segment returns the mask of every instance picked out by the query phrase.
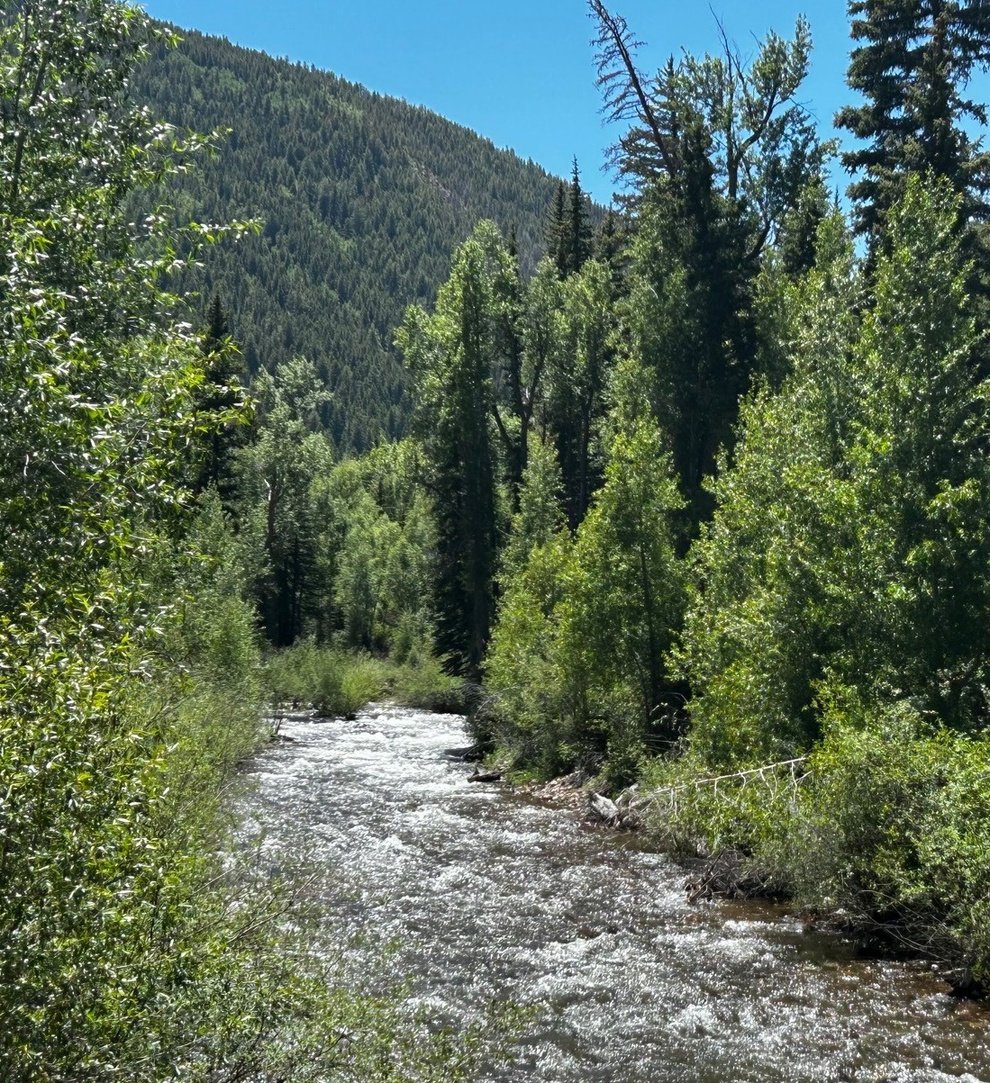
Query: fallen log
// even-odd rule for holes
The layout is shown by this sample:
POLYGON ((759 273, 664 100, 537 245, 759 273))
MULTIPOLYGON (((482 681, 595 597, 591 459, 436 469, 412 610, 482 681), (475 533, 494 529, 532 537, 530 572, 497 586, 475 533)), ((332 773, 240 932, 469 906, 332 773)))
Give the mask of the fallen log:
POLYGON ((589 798, 589 809, 598 820, 610 826, 617 824, 621 814, 618 806, 608 798, 596 793, 590 793, 589 798))
POLYGON ((467 778, 468 782, 483 783, 492 783, 502 781, 502 771, 493 771, 483 772, 477 769, 474 773, 467 778))
POLYGON ((630 831, 639 829, 642 825, 642 819, 638 809, 633 804, 636 789, 630 788, 613 801, 597 793, 588 794, 589 811, 594 819, 610 828, 630 831))

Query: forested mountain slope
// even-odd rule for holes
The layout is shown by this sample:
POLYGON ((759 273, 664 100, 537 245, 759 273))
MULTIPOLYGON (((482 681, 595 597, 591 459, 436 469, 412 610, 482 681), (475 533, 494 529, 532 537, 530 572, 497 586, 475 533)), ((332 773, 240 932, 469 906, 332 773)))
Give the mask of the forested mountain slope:
POLYGON ((342 447, 367 447, 379 433, 400 434, 407 414, 406 384, 391 338, 408 302, 428 302, 449 271, 451 252, 481 218, 493 218, 507 234, 514 227, 524 268, 532 266, 542 246, 547 210, 558 183, 542 169, 427 110, 373 93, 330 74, 232 45, 224 39, 183 31, 179 48, 158 51, 134 77, 133 96, 182 129, 231 131, 215 159, 181 180, 168 198, 184 220, 212 221, 259 216, 264 222, 260 235, 212 251, 199 287, 204 312, 212 290, 218 289, 249 369, 256 371, 301 354, 314 361, 334 394, 323 418, 342 447))

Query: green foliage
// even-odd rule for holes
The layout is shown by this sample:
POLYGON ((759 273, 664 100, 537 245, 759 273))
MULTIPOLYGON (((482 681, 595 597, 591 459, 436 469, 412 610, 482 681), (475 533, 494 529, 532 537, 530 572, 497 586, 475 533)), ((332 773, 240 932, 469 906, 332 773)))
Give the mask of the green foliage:
POLYGON ((495 738, 522 764, 535 766, 548 777, 561 772, 570 765, 574 751, 567 747, 570 736, 570 720, 564 700, 564 679, 557 652, 558 612, 572 560, 572 544, 568 532, 559 532, 530 551, 527 560, 504 586, 485 669, 486 685, 496 696, 495 738))
MULTIPOLYGON (((601 434, 607 385, 614 357, 612 338, 615 327, 612 274, 607 266, 590 259, 561 282, 552 262, 544 260, 529 283, 521 284, 516 260, 491 223, 482 223, 456 254, 451 278, 441 290, 433 314, 411 307, 396 337, 412 373, 417 402, 416 424, 427 467, 425 479, 436 519, 434 577, 437 647, 466 673, 476 673, 485 649, 491 624, 498 530, 505 522, 504 504, 518 516, 523 499, 533 501, 533 490, 523 493, 531 449, 553 443, 559 460, 564 508, 573 528, 582 520, 601 477, 601 434), (504 478, 505 498, 497 484, 504 478)), ((544 494, 538 514, 548 522, 556 496, 544 494)), ((518 523, 514 543, 526 547, 518 523)), ((537 465, 546 476, 547 459, 542 455, 537 465)), ((524 515, 531 518, 538 510, 530 505, 524 515)))
POLYGON ((643 766, 640 779, 642 792, 646 794, 645 818, 647 832, 656 843, 687 859, 707 858, 717 878, 709 884, 714 894, 792 894, 795 890, 793 867, 785 853, 795 826, 795 809, 807 782, 807 766, 804 760, 777 761, 738 772, 715 772, 690 750, 679 758, 655 758, 643 766))
POLYGON ((835 220, 820 227, 818 264, 805 279, 783 289, 785 315, 776 328, 797 346, 793 370, 778 395, 762 389, 746 403, 735 458, 716 482, 717 513, 695 548, 690 605, 679 656, 695 692, 688 755, 662 790, 682 837, 704 838, 708 847, 738 846, 767 881, 825 909, 841 908, 859 928, 879 928, 984 982, 987 976, 985 849, 989 831, 985 790, 987 553, 986 390, 971 366, 976 339, 956 223, 959 205, 946 182, 912 180, 901 205, 891 211, 889 251, 874 263, 870 304, 862 304, 847 242, 835 220), (774 789, 775 763, 806 755, 801 785, 774 789), (704 779, 729 772, 714 788, 704 779))
POLYGON ((228 319, 218 293, 214 293, 208 308, 203 344, 206 363, 203 382, 197 393, 197 407, 207 418, 214 417, 229 419, 222 425, 213 425, 210 432, 204 435, 194 453, 194 472, 193 487, 197 493, 211 487, 217 489, 226 500, 230 501, 235 485, 235 452, 248 441, 247 416, 237 417, 238 411, 246 415, 244 384, 246 380, 242 356, 230 337, 228 319))
POLYGON ((951 734, 905 699, 882 704, 865 701, 850 689, 831 685, 823 695, 825 737, 811 755, 797 763, 769 764, 760 769, 713 778, 690 756, 676 764, 656 764, 646 780, 654 790, 652 820, 661 837, 690 851, 718 855, 736 852, 735 881, 720 885, 732 891, 749 886, 785 892, 812 909, 841 914, 849 927, 887 937, 889 941, 952 966, 957 984, 986 983, 990 946, 986 931, 987 866, 984 858, 990 834, 990 816, 985 785, 989 764, 986 740, 951 734))
POLYGON ((289 702, 311 705, 322 716, 353 716, 358 709, 369 702, 383 698, 386 690, 386 668, 383 663, 367 655, 349 653, 339 649, 320 647, 311 640, 303 640, 289 648, 272 654, 266 661, 264 681, 271 702, 276 706, 289 702))
POLYGON ((328 482, 336 519, 341 523, 333 588, 335 616, 345 643, 350 647, 385 650, 400 664, 417 651, 429 652, 432 636, 430 557, 436 531, 430 502, 417 481, 422 457, 418 447, 410 441, 381 445, 360 459, 346 460, 335 468, 328 482))
POLYGON ((284 646, 319 627, 319 622, 326 619, 331 571, 326 562, 332 556, 323 539, 332 526, 332 513, 328 503, 325 482, 334 461, 329 439, 318 427, 319 406, 327 397, 313 365, 302 358, 280 365, 273 375, 262 373, 257 382, 258 416, 253 440, 236 454, 238 483, 235 502, 239 518, 255 533, 257 550, 255 591, 266 632, 273 644, 284 646))
MULTIPOLYGON (((223 900, 203 890, 210 871, 197 845, 204 830, 202 801, 184 806, 189 793, 175 769, 191 761, 186 755, 165 756, 173 737, 167 707, 144 719, 128 705, 126 686, 102 665, 91 668, 70 660, 37 636, 7 626, 4 630, 5 675, 2 770, 5 787, 2 869, 6 889, 0 920, 5 945, 0 1015, 3 1019, 0 1062, 10 1080, 107 1078, 125 1063, 132 1079, 157 1080, 180 1066, 183 1046, 213 1017, 219 1024, 224 1012, 213 1000, 226 931, 210 931, 223 900)), ((231 953, 229 978, 236 987, 236 953, 231 953)), ((197 764, 200 782, 209 773, 197 764)))
POLYGON ((237 532, 216 491, 207 491, 185 527, 183 545, 177 549, 171 540, 161 539, 140 558, 141 579, 146 596, 170 615, 155 644, 156 654, 181 673, 192 674, 211 687, 229 690, 249 705, 258 704, 259 694, 255 674, 260 659, 255 610, 250 599, 250 577, 247 570, 252 553, 244 533, 237 532))
POLYGON ((564 505, 571 528, 575 529, 587 513, 592 496, 601 483, 604 454, 602 428, 607 409, 606 390, 615 359, 613 338, 616 328, 616 315, 612 300, 612 279, 608 266, 595 260, 585 259, 580 269, 569 275, 561 285, 557 320, 558 346, 550 356, 546 379, 545 405, 540 412, 544 424, 553 434, 559 456, 564 492, 564 505))
POLYGON ((560 468, 554 447, 536 437, 531 437, 526 471, 523 475, 519 498, 519 507, 511 522, 510 533, 503 555, 502 579, 510 586, 515 576, 522 571, 534 548, 547 544, 564 525, 562 505, 563 485, 560 468))
MULTIPOLYGON (((204 370, 211 364, 160 281, 219 232, 193 226, 172 238, 158 214, 136 221, 124 205, 129 194, 182 168, 198 140, 177 143, 171 130, 125 102, 131 68, 157 34, 139 9, 106 0, 34 0, 7 6, 0 15, 0 288, 0 505, 5 531, 0 567, 0 1074, 9 1083, 65 1083, 126 1078, 137 1083, 356 1079, 451 1079, 471 1064, 473 1038, 430 1037, 391 1006, 345 990, 288 932, 303 918, 288 895, 250 885, 222 855, 231 851, 224 797, 236 766, 260 740, 256 642, 247 589, 267 552, 257 545, 251 513, 236 532, 217 494, 208 489, 197 503, 187 486, 196 450, 241 413, 240 400, 204 404, 204 370)), ((306 366, 291 366, 266 400, 268 431, 253 451, 275 465, 305 459, 306 438, 298 426, 306 366), (289 431, 278 446, 271 419, 280 410, 289 431)), ((378 675, 369 662, 342 675, 341 695, 363 701, 378 675)))
POLYGON ((849 315, 856 294, 841 247, 833 267, 821 266, 796 293, 798 343, 803 354, 780 395, 757 394, 747 406, 735 462, 714 487, 719 505, 715 520, 696 549, 697 584, 687 623, 683 656, 695 694, 693 743, 712 764, 745 765, 783 758, 807 750, 820 734, 814 687, 830 670, 854 688, 902 689, 958 729, 985 725, 982 667, 986 599, 986 469, 983 456, 984 390, 972 377, 969 361, 974 340, 954 226, 955 204, 943 188, 914 184, 893 219, 892 253, 877 265, 875 301, 859 329, 849 315))
MULTIPOLYGON (((607 759, 617 778, 630 778, 650 742, 668 745, 676 734, 673 689, 663 662, 681 615, 683 577, 673 549, 671 516, 681 505, 659 434, 643 402, 633 398, 616 415, 604 482, 572 545, 566 532, 517 543, 523 551, 530 545, 529 557, 506 586, 486 668, 487 679, 498 700, 496 738, 522 760, 549 774, 580 763, 597 767, 607 759)), ((517 531, 528 528, 522 514, 516 518, 517 531)))
POLYGON ((446 673, 439 661, 432 654, 416 654, 409 655, 401 665, 389 667, 389 698, 403 706, 430 711, 445 713, 467 714, 470 706, 469 690, 463 681, 446 673))
MULTIPOLYGON (((288 929, 308 920, 288 886, 258 888, 235 865, 222 868, 214 854, 227 842, 228 823, 219 798, 237 761, 255 746, 259 732, 256 704, 183 676, 152 684, 123 677, 128 658, 111 674, 104 659, 90 668, 49 645, 50 634, 3 627, 0 775, 4 783, 0 862, 6 892, 0 910, 0 933, 7 948, 0 962, 0 1072, 13 1083, 126 1078, 153 1083, 171 1077, 213 1083, 233 1078, 318 1080, 453 1080, 473 1064, 482 1044, 476 1032, 458 1039, 414 1025, 395 1001, 348 990, 340 973, 314 958, 288 929)), ((368 677, 345 673, 344 688, 354 701, 366 695, 368 677)))
POLYGON ((786 240, 793 213, 810 184, 819 176, 832 147, 820 142, 808 112, 796 102, 810 59, 811 39, 807 22, 798 20, 792 41, 770 32, 749 60, 723 35, 721 53, 670 61, 650 80, 635 67, 636 42, 623 17, 612 14, 600 0, 590 0, 589 7, 598 26, 599 80, 607 116, 631 125, 616 149, 616 165, 633 186, 631 201, 638 214, 632 249, 631 284, 627 320, 633 351, 654 373, 653 403, 658 417, 671 436, 675 466, 688 507, 688 526, 693 528, 713 510, 702 480, 715 470, 719 448, 731 445, 738 400, 748 389, 760 356, 753 293, 764 256, 776 241, 786 240))
POLYGON ((561 277, 578 272, 591 255, 592 243, 588 201, 581 188, 579 167, 575 158, 573 163, 571 182, 566 191, 563 182, 559 183, 551 209, 547 232, 547 255, 561 277))
POLYGON ((640 741, 655 740, 660 748, 671 743, 677 732, 664 660, 680 622, 683 603, 683 575, 673 545, 673 515, 682 507, 661 435, 642 401, 619 409, 610 444, 604 482, 576 536, 573 565, 559 612, 559 652, 567 674, 573 715, 581 725, 604 721, 610 756, 640 741))
POLYGON ((977 340, 957 229, 958 201, 945 182, 927 184, 912 180, 903 203, 891 214, 891 255, 877 261, 874 308, 867 317, 854 364, 860 403, 849 452, 857 504, 857 585, 870 601, 855 608, 848 625, 859 645, 840 654, 836 665, 846 682, 863 689, 871 681, 902 690, 955 728, 982 728, 988 723, 984 671, 987 646, 988 489, 986 385, 974 377, 971 361, 977 340))
POLYGON ((702 479, 714 470, 718 449, 730 440, 738 401, 747 388, 756 357, 752 296, 757 263, 745 254, 751 239, 728 214, 699 160, 697 180, 680 196, 660 189, 646 201, 631 248, 630 287, 626 317, 634 353, 653 374, 652 398, 656 415, 671 433, 674 460, 683 492, 690 504, 693 522, 711 510, 702 479))
POLYGON ((950 734, 905 699, 877 707, 847 690, 832 690, 826 706, 826 738, 809 761, 810 783, 804 790, 784 855, 799 896, 816 905, 843 908, 859 923, 886 925, 915 948, 964 965, 978 981, 990 976, 990 938, 987 934, 987 896, 990 881, 985 856, 990 837, 990 806, 986 787, 990 758, 986 741, 950 734))
POLYGON ((794 349, 793 373, 777 396, 764 388, 751 395, 741 409, 740 434, 731 468, 722 471, 713 489, 717 504, 715 516, 693 548, 690 597, 680 657, 693 692, 691 744, 705 763, 714 768, 742 767, 785 759, 814 740, 818 730, 811 705, 814 683, 821 675, 823 662, 843 633, 836 615, 851 540, 853 501, 842 460, 856 395, 848 364, 852 340, 857 331, 851 248, 840 220, 834 217, 823 226, 820 244, 828 253, 806 280, 788 289, 789 324, 781 332, 794 349))
POLYGON ((968 129, 974 123, 986 125, 985 106, 964 94, 973 68, 985 66, 990 34, 990 15, 978 4, 923 1, 901 6, 888 0, 854 0, 849 6, 854 41, 848 73, 849 87, 866 98, 861 104, 845 107, 837 114, 836 123, 869 144, 843 154, 845 168, 860 175, 848 192, 856 204, 856 230, 869 234, 871 245, 885 244, 884 232, 890 212, 903 198, 909 179, 928 170, 947 181, 961 199, 959 223, 985 222, 988 214, 988 155, 968 129))
POLYGON ((429 486, 436 510, 436 561, 434 572, 438 648, 466 674, 476 673, 483 657, 491 626, 496 555, 496 468, 492 424, 495 407, 493 372, 502 357, 506 290, 515 277, 514 262, 493 223, 483 221, 455 255, 451 277, 441 289, 433 315, 412 307, 397 335, 417 388, 417 427, 430 473, 429 486))
POLYGON ((727 891, 754 890, 785 893, 815 911, 840 914, 848 927, 887 938, 888 942, 939 961, 962 989, 985 985, 990 972, 990 938, 987 934, 987 894, 990 878, 985 857, 990 838, 990 809, 986 784, 990 763, 986 739, 953 734, 906 699, 879 704, 833 683, 821 691, 824 738, 807 758, 715 777, 691 754, 677 762, 654 761, 643 780, 650 794, 650 825, 658 838, 679 851, 716 857, 714 888, 727 891), (717 881, 720 860, 731 878, 717 881))
POLYGON ((401 662, 379 658, 361 652, 317 646, 312 640, 304 640, 287 649, 274 652, 266 659, 262 681, 266 694, 276 711, 289 702, 313 706, 322 717, 351 717, 368 703, 389 699, 401 705, 426 710, 457 713, 467 713, 467 690, 460 679, 449 675, 430 651, 417 645, 401 662))

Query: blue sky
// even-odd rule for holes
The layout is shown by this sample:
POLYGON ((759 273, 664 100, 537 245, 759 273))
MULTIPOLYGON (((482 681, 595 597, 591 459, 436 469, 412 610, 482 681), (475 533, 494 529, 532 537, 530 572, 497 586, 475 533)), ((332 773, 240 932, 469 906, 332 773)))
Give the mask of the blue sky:
MULTIPOLYGON (((578 158, 585 188, 601 202, 608 202, 614 186, 603 166, 604 150, 616 137, 603 126, 594 79, 593 25, 582 0, 306 0, 148 0, 144 5, 153 16, 334 72, 371 89, 426 106, 561 175, 568 175, 573 154, 578 158)), ((844 0, 761 0, 751 3, 715 0, 710 5, 692 0, 614 0, 613 10, 624 15, 637 36, 649 43, 639 56, 644 69, 651 71, 682 48, 697 54, 717 49, 715 16, 746 54, 770 28, 789 36, 799 13, 810 19, 815 47, 812 70, 802 97, 829 136, 834 111, 849 98, 843 82, 850 46, 844 0)), ((836 184, 846 184, 842 172, 835 170, 836 184)))

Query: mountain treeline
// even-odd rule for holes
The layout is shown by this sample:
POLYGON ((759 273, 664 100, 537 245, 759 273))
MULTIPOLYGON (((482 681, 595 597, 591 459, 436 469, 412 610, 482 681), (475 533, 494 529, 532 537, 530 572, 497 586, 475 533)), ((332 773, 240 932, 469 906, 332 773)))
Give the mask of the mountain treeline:
POLYGON ((512 230, 524 267, 531 269, 542 249, 542 224, 558 183, 538 167, 427 110, 375 93, 325 72, 231 45, 224 39, 184 31, 178 48, 156 47, 131 81, 132 96, 183 131, 230 133, 217 141, 215 154, 184 175, 171 177, 162 199, 173 206, 176 221, 222 222, 253 217, 262 220, 261 232, 214 252, 203 276, 183 282, 201 290, 200 314, 214 292, 219 292, 250 375, 304 355, 333 393, 321 406, 321 420, 340 447, 367 450, 380 436, 402 436, 409 412, 406 378, 391 338, 407 303, 430 303, 447 272, 450 252, 482 218, 494 219, 507 234, 512 230))

